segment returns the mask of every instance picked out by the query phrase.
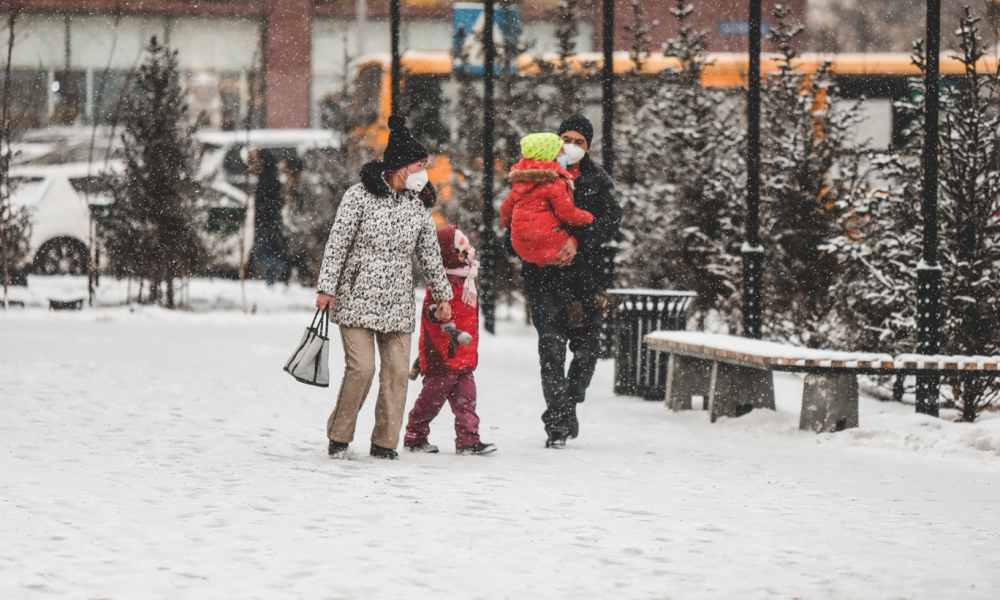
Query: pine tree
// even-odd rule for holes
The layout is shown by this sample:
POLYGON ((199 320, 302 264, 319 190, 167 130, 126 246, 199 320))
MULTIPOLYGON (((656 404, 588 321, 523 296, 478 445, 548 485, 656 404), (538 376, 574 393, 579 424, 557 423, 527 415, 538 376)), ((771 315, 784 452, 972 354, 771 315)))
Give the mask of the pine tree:
MULTIPOLYGON (((740 317, 737 310, 741 265, 739 251, 742 229, 742 199, 745 177, 741 146, 745 128, 740 118, 742 105, 729 93, 701 86, 701 74, 707 63, 705 33, 695 31, 688 21, 695 9, 680 0, 669 10, 678 23, 678 34, 664 46, 664 55, 678 59, 679 67, 659 75, 642 75, 638 85, 647 88, 639 109, 627 115, 621 136, 633 140, 627 149, 632 167, 629 179, 620 189, 625 212, 622 229, 625 238, 619 272, 628 284, 658 288, 670 287, 695 290, 700 294, 691 316, 704 318, 708 311, 718 311, 734 328, 740 317)), ((642 60, 643 48, 638 38, 633 45, 633 60, 642 60)), ((629 29, 644 35, 645 25, 638 22, 629 29)))
POLYGON ((160 302, 160 285, 166 283, 165 305, 174 307, 173 283, 176 278, 194 275, 205 266, 207 252, 200 234, 204 213, 199 201, 203 185, 197 178, 198 153, 178 78, 177 52, 159 43, 154 36, 147 47, 148 58, 135 75, 137 93, 127 101, 123 114, 124 130, 122 135, 125 166, 122 173, 106 177, 106 185, 114 200, 109 212, 103 240, 111 274, 119 278, 131 276, 150 283, 150 302, 160 302))
POLYGON ((456 128, 459 133, 449 141, 447 153, 450 159, 453 174, 451 200, 441 205, 441 211, 448 221, 454 224, 478 241, 482 228, 482 163, 476 157, 482 157, 483 137, 483 103, 481 91, 477 85, 477 78, 468 68, 469 60, 467 48, 460 43, 453 50, 452 82, 458 99, 454 105, 458 111, 451 118, 457 121, 456 128))
POLYGON ((650 54, 649 27, 641 4, 632 2, 632 23, 623 28, 631 35, 630 53, 631 63, 629 72, 616 79, 615 118, 616 189, 623 209, 621 232, 622 238, 616 271, 623 283, 642 287, 669 288, 668 274, 674 272, 665 253, 673 216, 670 204, 671 186, 667 177, 670 162, 669 133, 676 120, 673 88, 677 83, 675 70, 654 74, 642 74, 642 68, 650 54))
POLYGON ((699 295, 695 308, 702 318, 707 310, 715 310, 734 328, 740 317, 738 312, 742 262, 739 251, 742 239, 744 209, 745 169, 742 148, 745 128, 740 117, 741 102, 732 102, 723 91, 704 87, 701 82, 702 71, 709 63, 706 57, 706 34, 694 30, 687 20, 694 12, 693 6, 678 0, 670 12, 678 22, 678 35, 664 46, 664 54, 679 59, 681 67, 672 90, 674 120, 666 132, 670 158, 668 172, 673 220, 669 233, 670 240, 666 263, 674 270, 669 276, 674 286, 697 291, 699 295))
POLYGON ((535 59, 534 63, 539 72, 534 78, 540 85, 548 89, 541 106, 541 120, 542 130, 555 131, 557 125, 568 116, 581 112, 584 106, 585 92, 588 83, 595 80, 598 73, 598 66, 596 62, 577 61, 577 36, 579 32, 580 12, 580 0, 562 0, 557 7, 554 20, 556 27, 554 34, 557 48, 555 60, 548 60, 540 56, 535 59))
POLYGON ((14 27, 20 11, 15 8, 6 15, 7 43, 4 66, 4 77, 1 103, 0 128, 0 284, 3 288, 3 307, 6 311, 9 307, 8 289, 11 284, 12 269, 23 267, 28 258, 29 251, 30 227, 29 212, 26 207, 14 207, 11 201, 15 186, 9 175, 13 154, 12 145, 14 117, 11 112, 11 62, 14 43, 14 27))
POLYGON ((631 36, 629 53, 630 67, 627 73, 616 77, 614 102, 616 119, 615 152, 616 181, 626 186, 637 187, 646 181, 649 169, 655 169, 657 165, 651 163, 658 153, 654 150, 663 147, 656 139, 646 141, 643 137, 650 120, 667 116, 662 110, 664 104, 656 105, 655 100, 658 95, 665 92, 664 82, 671 79, 672 73, 643 74, 643 69, 650 56, 652 39, 648 31, 659 22, 647 22, 640 0, 631 0, 632 22, 622 28, 631 36), (653 143, 640 143, 640 140, 653 143))
MULTIPOLYGON (((942 291, 948 308, 945 313, 941 349, 946 354, 1000 355, 1000 222, 997 218, 1000 205, 1000 121, 993 109, 1000 96, 1000 80, 995 73, 980 76, 975 66, 988 53, 978 26, 980 20, 966 8, 958 28, 959 46, 958 59, 964 66, 964 75, 956 88, 945 96, 946 120, 942 128, 941 161, 941 193, 949 198, 942 211, 947 232, 941 255, 950 272, 942 291)), ((1000 390, 994 378, 952 378, 953 403, 961 410, 961 420, 970 421, 995 401, 1000 390)))
MULTIPOLYGON (((875 177, 869 186, 857 191, 839 217, 839 233, 824 249, 837 255, 840 267, 829 291, 843 326, 838 342, 845 348, 896 354, 912 351, 916 344, 916 296, 917 266, 922 254, 923 224, 919 208, 922 202, 923 98, 923 80, 913 79, 908 82, 909 99, 895 102, 894 111, 901 121, 908 123, 901 135, 902 144, 891 151, 873 154, 870 166, 875 177)), ((922 70, 924 64, 922 43, 914 44, 914 63, 922 70)))
POLYGON ((792 41, 802 33, 802 27, 788 24, 789 8, 778 5, 774 10, 771 40, 779 49, 778 71, 764 80, 762 87, 761 148, 762 175, 761 188, 762 237, 766 240, 765 271, 765 337, 794 341, 811 346, 823 346, 829 343, 833 304, 829 292, 838 265, 835 258, 820 247, 838 233, 839 213, 843 208, 844 201, 864 181, 851 142, 851 132, 858 120, 858 111, 841 107, 828 64, 821 64, 809 78, 797 71, 797 54, 792 41))
MULTIPOLYGON (((941 353, 957 355, 995 355, 1000 353, 1000 281, 995 274, 1000 261, 1000 227, 996 215, 1000 207, 1000 124, 991 107, 1000 99, 1000 81, 996 74, 979 74, 975 66, 985 54, 977 19, 967 11, 959 21, 957 57, 966 69, 955 85, 942 89, 942 110, 944 114, 940 137, 939 264, 942 270, 941 325, 941 353)), ((848 326, 849 338, 861 348, 896 354, 911 352, 916 348, 917 269, 923 256, 922 181, 921 169, 923 96, 922 81, 911 81, 915 101, 898 103, 896 109, 912 120, 901 149, 876 158, 884 185, 856 198, 848 221, 848 234, 833 239, 828 247, 837 253, 846 268, 832 290, 841 300, 837 308, 848 326)), ((945 407, 958 408, 962 421, 973 421, 983 411, 996 405, 1000 389, 994 378, 945 378, 945 407)), ((914 63, 924 70, 923 44, 915 43, 914 63)))
MULTIPOLYGON (((941 212, 946 230, 940 254, 948 275, 942 287, 943 303, 947 308, 942 329, 942 352, 948 354, 975 355, 1000 355, 1000 221, 996 218, 1000 207, 1000 120, 992 108, 1000 98, 1000 77, 995 73, 979 75, 976 64, 988 53, 978 26, 980 20, 966 8, 957 32, 959 43, 958 60, 964 65, 964 75, 955 89, 945 95, 946 120, 942 128, 941 153, 941 192, 949 201, 942 203, 941 212)), ((986 408, 995 402, 1000 392, 995 378, 949 378, 952 394, 951 403, 960 409, 962 421, 972 421, 986 408)))

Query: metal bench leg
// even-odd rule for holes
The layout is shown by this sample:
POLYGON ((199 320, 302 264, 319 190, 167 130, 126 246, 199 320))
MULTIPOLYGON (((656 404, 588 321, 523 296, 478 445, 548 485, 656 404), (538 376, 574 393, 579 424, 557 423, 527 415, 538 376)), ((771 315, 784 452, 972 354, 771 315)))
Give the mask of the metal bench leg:
POLYGON ((668 407, 675 411, 692 409, 691 399, 693 395, 709 396, 713 361, 688 357, 675 354, 670 354, 668 361, 668 370, 665 401, 668 407))
POLYGON ((807 374, 805 378, 800 421, 800 430, 809 430, 817 432, 834 432, 858 427, 858 388, 857 377, 852 374, 807 374))
POLYGON ((753 408, 775 409, 772 371, 738 366, 726 363, 718 362, 713 367, 713 374, 709 400, 710 420, 714 423, 720 416, 738 417, 750 412, 753 408))

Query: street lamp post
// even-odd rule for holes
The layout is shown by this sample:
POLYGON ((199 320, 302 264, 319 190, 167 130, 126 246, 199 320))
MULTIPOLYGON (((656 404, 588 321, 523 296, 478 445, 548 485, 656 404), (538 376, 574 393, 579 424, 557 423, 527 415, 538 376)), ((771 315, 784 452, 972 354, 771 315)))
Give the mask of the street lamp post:
MULTIPOLYGON (((940 322, 941 318, 940 301, 942 272, 937 260, 937 238, 939 122, 939 100, 940 0, 927 0, 924 143, 922 162, 923 172, 923 199, 922 212, 924 232, 922 259, 917 268, 917 350, 919 354, 931 355, 939 353, 940 322)), ((937 416, 940 378, 937 373, 924 371, 917 376, 916 412, 937 416)))
POLYGON ((762 282, 764 251, 759 238, 760 170, 760 107, 761 85, 760 63, 761 45, 761 0, 750 0, 748 26, 749 54, 747 115, 748 119, 747 140, 747 207, 745 239, 742 249, 743 271, 742 326, 744 338, 761 339, 762 305, 762 282))
POLYGON ((483 206, 482 211, 483 229, 482 233, 483 257, 483 270, 481 303, 484 329, 490 333, 495 333, 495 299, 496 257, 496 247, 494 231, 494 154, 493 150, 494 132, 494 78, 495 48, 493 36, 494 22, 494 0, 484 0, 483 52, 484 101, 483 154, 483 206))
POLYGON ((400 0, 391 0, 390 5, 390 25, 391 47, 391 115, 397 115, 399 111, 400 74, 401 72, 399 47, 400 39, 400 0))
POLYGON ((609 176, 613 173, 614 152, 613 139, 614 95, 614 78, 613 61, 614 39, 614 12, 615 0, 603 0, 603 55, 604 59, 602 73, 602 141, 603 167, 609 176))

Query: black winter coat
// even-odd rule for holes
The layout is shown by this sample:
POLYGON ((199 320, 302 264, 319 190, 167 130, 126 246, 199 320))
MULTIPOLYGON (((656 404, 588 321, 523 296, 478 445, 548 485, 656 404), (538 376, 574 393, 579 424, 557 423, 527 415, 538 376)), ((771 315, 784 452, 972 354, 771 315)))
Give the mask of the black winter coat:
POLYGON ((598 286, 606 287, 610 284, 604 272, 601 246, 614 239, 619 229, 623 210, 615 197, 614 186, 611 177, 586 154, 580 163, 580 174, 575 182, 574 201, 575 206, 594 215, 594 221, 591 226, 580 228, 569 228, 569 232, 576 238, 579 247, 572 264, 567 267, 540 267, 526 262, 522 263, 522 273, 528 294, 555 293, 564 305, 583 299, 594 293, 598 286))

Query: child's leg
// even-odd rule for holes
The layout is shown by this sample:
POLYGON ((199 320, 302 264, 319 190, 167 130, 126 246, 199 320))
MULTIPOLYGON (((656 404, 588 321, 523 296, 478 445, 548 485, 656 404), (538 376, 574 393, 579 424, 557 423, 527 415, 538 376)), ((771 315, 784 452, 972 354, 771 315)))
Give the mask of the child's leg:
POLYGON ((472 372, 460 375, 448 396, 448 400, 455 416, 456 446, 458 450, 470 447, 480 442, 478 429, 480 420, 476 413, 476 400, 477 392, 472 372))
POLYGON ((455 383, 457 376, 452 374, 425 374, 422 389, 409 415, 404 442, 404 446, 413 446, 427 443, 430 429, 429 423, 439 413, 455 383))

